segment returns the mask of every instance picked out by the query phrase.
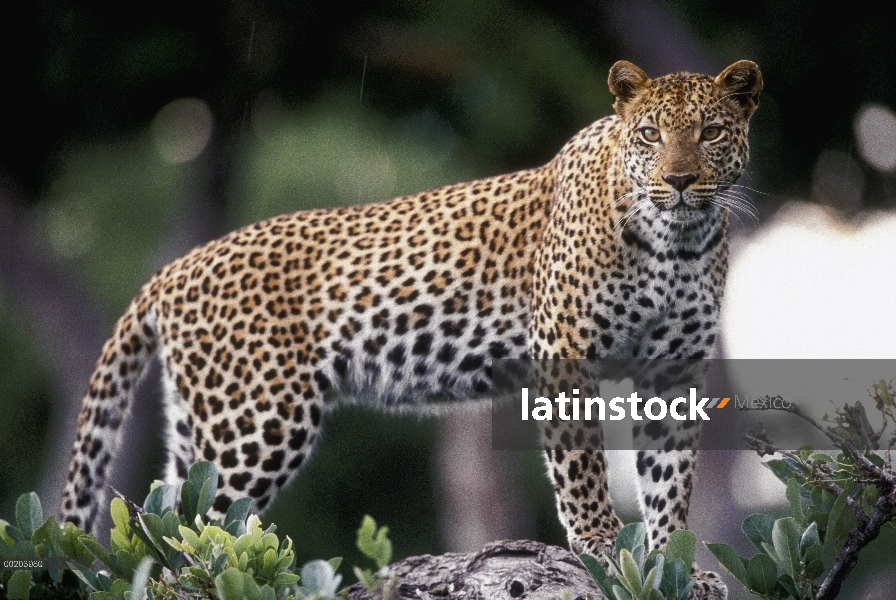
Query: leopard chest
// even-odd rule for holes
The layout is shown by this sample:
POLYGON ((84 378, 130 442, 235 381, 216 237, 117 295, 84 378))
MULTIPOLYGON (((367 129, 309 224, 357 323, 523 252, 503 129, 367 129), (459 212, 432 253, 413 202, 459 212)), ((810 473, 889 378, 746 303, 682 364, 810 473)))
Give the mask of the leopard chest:
POLYGON ((689 259, 658 257, 643 258, 626 270, 615 272, 602 281, 595 290, 592 317, 595 327, 594 334, 597 356, 617 358, 627 357, 648 358, 701 358, 709 355, 715 341, 723 276, 718 274, 720 257, 710 254, 704 257, 689 259))

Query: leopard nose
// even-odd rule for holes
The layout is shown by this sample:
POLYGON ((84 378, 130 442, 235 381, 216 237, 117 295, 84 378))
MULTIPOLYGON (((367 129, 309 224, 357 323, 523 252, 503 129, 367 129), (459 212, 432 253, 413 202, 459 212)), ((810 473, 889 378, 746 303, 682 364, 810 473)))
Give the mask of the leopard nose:
POLYGON ((693 174, 687 174, 683 175, 668 175, 663 177, 663 180, 669 184, 675 189, 680 192, 682 192, 692 183, 697 180, 697 175, 693 174))

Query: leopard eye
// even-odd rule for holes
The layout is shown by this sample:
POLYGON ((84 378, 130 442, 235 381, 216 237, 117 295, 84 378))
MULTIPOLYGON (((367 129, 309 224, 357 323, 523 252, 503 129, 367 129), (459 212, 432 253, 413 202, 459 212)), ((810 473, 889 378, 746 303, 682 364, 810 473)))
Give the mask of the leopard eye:
POLYGON ((701 134, 701 141, 712 141, 718 139, 721 135, 723 131, 721 127, 715 126, 711 126, 704 128, 701 134))
POLYGON ((661 137, 660 131, 658 129, 650 127, 644 127, 638 130, 643 140, 649 143, 656 143, 660 141, 661 137))

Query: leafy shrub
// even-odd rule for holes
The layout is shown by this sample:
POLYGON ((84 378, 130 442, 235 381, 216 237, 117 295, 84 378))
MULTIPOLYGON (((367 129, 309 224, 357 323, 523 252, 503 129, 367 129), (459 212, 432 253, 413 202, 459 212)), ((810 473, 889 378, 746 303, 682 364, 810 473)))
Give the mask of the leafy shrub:
POLYGON ((588 554, 578 555, 592 578, 610 600, 685 600, 694 582, 690 577, 696 546, 696 535, 689 530, 675 530, 670 536, 664 553, 656 549, 646 554, 646 531, 642 523, 631 523, 621 528, 615 543, 615 556, 604 556, 613 569, 615 577, 608 576, 605 569, 596 558, 588 554))
POLYGON ((724 567, 751 591, 766 598, 779 599, 791 598, 811 600, 814 596, 813 582, 830 569, 839 550, 856 521, 852 513, 844 508, 849 492, 845 490, 838 496, 817 488, 809 505, 803 510, 800 500, 800 486, 796 478, 790 478, 787 487, 787 496, 791 503, 793 516, 776 519, 766 514, 752 514, 743 521, 742 530, 758 553, 748 559, 739 556, 732 547, 723 543, 706 545, 724 567))
POLYGON ((882 425, 877 431, 873 428, 860 401, 835 409, 834 416, 824 415, 823 420, 833 425, 824 427, 794 405, 787 410, 823 432, 840 451, 835 457, 806 447, 794 452, 775 447, 762 430, 748 430, 743 437, 759 455, 774 454, 782 456, 764 463, 785 485, 792 516, 777 519, 765 514, 753 514, 743 521, 742 530, 758 553, 748 559, 740 556, 728 544, 706 544, 720 563, 751 591, 767 599, 828 600, 838 596, 843 582, 858 561, 859 552, 878 535, 882 527, 896 525, 896 475, 891 460, 891 450, 896 442, 894 434, 882 449, 888 422, 896 420, 895 381, 879 380, 867 391, 882 418, 882 425), (886 460, 875 452, 885 449, 886 460))
MULTIPOLYGON (((251 499, 236 500, 229 508, 222 523, 205 518, 214 500, 218 477, 214 464, 203 462, 194 464, 179 492, 181 515, 177 513, 178 490, 172 485, 155 482, 141 509, 117 497, 109 503, 114 526, 110 535, 111 552, 71 523, 60 527, 53 515, 45 520, 39 498, 33 493, 19 497, 16 507, 16 526, 0 519, 0 559, 64 559, 72 570, 0 570, 0 596, 19 599, 63 598, 101 600, 139 600, 145 596, 150 600, 182 600, 192 598, 218 598, 222 600, 332 600, 345 597, 346 589, 339 590, 341 576, 335 574, 341 559, 310 561, 297 574, 292 540, 278 538, 274 524, 263 530, 259 517, 249 514, 251 499), (103 566, 99 571, 90 568, 96 560, 103 566)), ((391 558, 391 542, 370 517, 366 517, 359 533, 359 548, 382 568, 391 558)), ((367 586, 377 585, 377 579, 368 571, 357 571, 367 586)))

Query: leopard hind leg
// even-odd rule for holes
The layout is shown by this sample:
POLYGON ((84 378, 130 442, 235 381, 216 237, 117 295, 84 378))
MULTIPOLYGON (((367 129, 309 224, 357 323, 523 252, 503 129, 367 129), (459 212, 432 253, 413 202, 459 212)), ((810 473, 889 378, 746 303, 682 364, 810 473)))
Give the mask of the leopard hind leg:
POLYGON ((195 461, 205 460, 215 463, 218 473, 218 489, 209 517, 222 519, 233 501, 245 497, 253 498, 252 512, 263 512, 279 491, 289 483, 307 460, 318 437, 324 410, 324 398, 329 386, 329 379, 310 365, 288 365, 281 372, 271 369, 262 377, 246 377, 247 372, 237 368, 198 373, 199 379, 216 378, 214 388, 195 389, 188 385, 183 361, 166 360, 166 402, 168 457, 166 468, 166 482, 178 485, 186 479, 188 466, 195 461))

